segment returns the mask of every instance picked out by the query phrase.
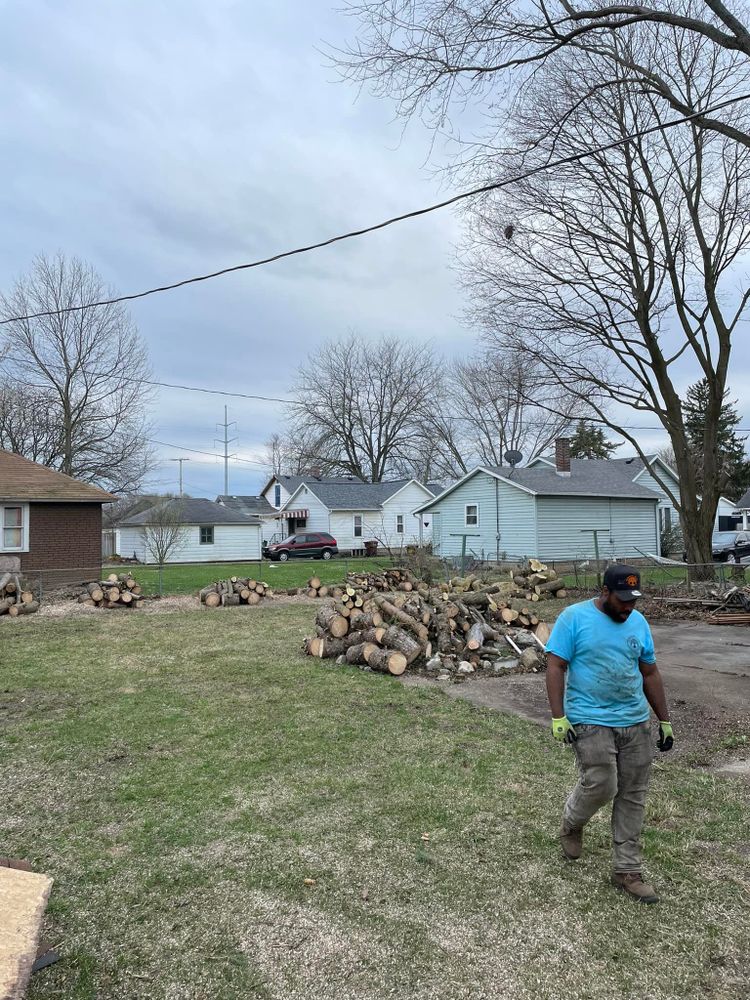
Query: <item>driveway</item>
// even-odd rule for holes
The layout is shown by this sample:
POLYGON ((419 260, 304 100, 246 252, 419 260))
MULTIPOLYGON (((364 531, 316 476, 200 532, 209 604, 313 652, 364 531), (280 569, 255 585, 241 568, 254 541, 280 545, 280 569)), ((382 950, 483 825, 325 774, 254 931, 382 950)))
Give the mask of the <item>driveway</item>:
MULTIPOLYGON (((652 623, 658 664, 666 686, 680 756, 688 752, 699 757, 703 754, 720 763, 732 756, 750 756, 750 627, 709 625, 697 622, 652 623), (743 734, 748 741, 746 745, 719 747, 721 743, 736 744, 743 734)), ((550 725, 543 673, 507 677, 472 679, 461 684, 448 684, 420 676, 404 675, 404 682, 414 684, 439 684, 448 696, 462 698, 480 706, 518 715, 544 726, 550 725)))

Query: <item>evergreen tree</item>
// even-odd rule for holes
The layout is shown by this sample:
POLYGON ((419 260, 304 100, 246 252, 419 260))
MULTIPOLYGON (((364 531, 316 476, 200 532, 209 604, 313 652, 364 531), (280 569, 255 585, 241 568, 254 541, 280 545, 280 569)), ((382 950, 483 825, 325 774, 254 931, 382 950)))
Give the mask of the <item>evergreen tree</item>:
MULTIPOLYGON (((750 486, 750 462, 746 454, 745 437, 739 436, 735 429, 740 421, 735 402, 727 400, 728 390, 724 396, 719 418, 717 437, 719 479, 719 490, 731 499, 737 500, 750 486)), ((698 490, 704 490, 703 474, 704 446, 706 425, 705 416, 708 404, 709 388, 707 381, 703 379, 688 388, 683 408, 687 436, 695 462, 698 490)))
POLYGON ((581 419, 570 442, 570 450, 571 458, 596 459, 609 459, 619 445, 606 439, 604 431, 601 427, 591 425, 586 420, 581 419))

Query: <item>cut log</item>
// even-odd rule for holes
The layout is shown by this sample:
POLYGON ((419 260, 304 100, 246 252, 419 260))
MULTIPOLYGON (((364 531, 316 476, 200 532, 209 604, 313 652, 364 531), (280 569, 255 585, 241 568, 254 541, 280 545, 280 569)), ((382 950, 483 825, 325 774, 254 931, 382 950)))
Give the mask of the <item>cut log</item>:
POLYGON ((98 603, 104 599, 104 592, 98 583, 90 583, 86 585, 87 591, 92 600, 98 603))
POLYGON ((328 631, 331 636, 339 638, 345 635, 349 630, 349 623, 348 619, 340 615, 332 604, 327 604, 320 608, 316 616, 316 623, 328 631))
POLYGON ((132 593, 128 590, 126 590, 120 594, 120 601, 124 604, 129 604, 133 603, 134 599, 132 593))
POLYGON ((365 641, 379 645, 383 645, 383 638, 387 630, 384 626, 380 626, 362 630, 364 631, 357 633, 362 637, 361 641, 365 641))
POLYGON ((222 606, 238 606, 240 603, 240 598, 238 594, 231 593, 233 594, 224 594, 222 597, 222 606))
POLYGON ((260 594, 256 591, 252 591, 248 593, 247 604, 250 606, 254 606, 260 603, 262 599, 260 594))
POLYGON ((510 608, 504 608, 500 613, 500 617, 505 623, 510 624, 516 621, 519 616, 519 612, 517 610, 510 608))
POLYGON ((534 631, 534 633, 539 640, 545 645, 549 639, 551 632, 550 626, 543 622, 539 622, 534 631))
POLYGON ((539 594, 546 593, 555 593, 565 588, 565 583, 563 579, 557 579, 553 580, 549 580, 545 583, 539 584, 534 588, 535 593, 539 594))
POLYGON ((106 577, 106 582, 110 584, 114 584, 118 583, 118 575, 115 573, 111 573, 106 577))
POLYGON ((12 573, 6 572, 0 576, 0 590, 1 592, 12 579, 12 573))
POLYGON ((476 622, 470 628, 467 634, 466 643, 467 649, 473 650, 477 650, 484 645, 485 640, 497 640, 499 637, 499 633, 489 625, 481 622, 476 622))
POLYGON ((353 664, 364 665, 369 664, 369 657, 379 648, 373 643, 364 642, 347 647, 345 654, 347 663, 353 664))
POLYGON ((380 649, 376 647, 367 659, 367 663, 373 671, 382 672, 386 672, 396 676, 403 674, 407 666, 407 661, 406 657, 402 652, 385 649, 380 649))
POLYGON ((308 580, 308 588, 318 589, 321 587, 322 583, 320 579, 316 575, 308 580))
POLYGON ((324 586, 319 587, 318 592, 318 597, 325 598, 329 596, 330 591, 328 586, 322 585, 324 586))
POLYGON ((394 619, 409 629, 414 633, 421 643, 426 643, 429 637, 428 629, 421 622, 417 621, 409 615, 402 611, 380 594, 376 594, 374 597, 375 602, 381 611, 389 617, 394 619))
POLYGON ((403 654, 406 658, 407 665, 415 661, 424 651, 423 646, 405 630, 395 625, 392 625, 385 629, 380 643, 390 649, 395 650, 403 654))
POLYGON ((39 608, 39 601, 31 601, 33 602, 15 604, 8 608, 8 614, 12 617, 16 617, 20 615, 30 614, 36 612, 39 608))
POLYGON ((26 604, 31 603, 34 599, 34 594, 30 591, 22 591, 19 598, 21 602, 26 604))
POLYGON ((207 594, 205 598, 204 602, 207 607, 218 607, 221 603, 221 596, 215 591, 214 591, 207 594))

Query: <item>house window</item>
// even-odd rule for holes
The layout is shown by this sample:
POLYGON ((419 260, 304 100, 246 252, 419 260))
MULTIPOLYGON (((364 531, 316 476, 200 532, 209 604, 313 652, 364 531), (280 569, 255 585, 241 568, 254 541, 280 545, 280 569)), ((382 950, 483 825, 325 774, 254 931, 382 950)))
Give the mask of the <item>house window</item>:
POLYGON ((28 507, 20 505, 0 507, 1 518, 0 523, 2 527, 2 536, 0 540, 0 550, 5 551, 25 551, 28 547, 28 507))
POLYGON ((659 515, 660 513, 660 531, 668 531, 671 527, 671 521, 672 509, 668 507, 660 508, 659 515))
POLYGON ((276 484, 274 488, 274 506, 279 509, 281 505, 281 484, 276 484))
POLYGON ((465 504, 465 526, 479 526, 479 504, 465 504))
POLYGON ((355 538, 361 538, 363 533, 363 518, 361 514, 354 514, 354 523, 353 534, 355 538))
POLYGON ((397 514, 396 519, 396 533, 404 533, 404 514, 397 514))
POLYGON ((214 544, 214 526, 202 526, 200 529, 200 544, 214 544))

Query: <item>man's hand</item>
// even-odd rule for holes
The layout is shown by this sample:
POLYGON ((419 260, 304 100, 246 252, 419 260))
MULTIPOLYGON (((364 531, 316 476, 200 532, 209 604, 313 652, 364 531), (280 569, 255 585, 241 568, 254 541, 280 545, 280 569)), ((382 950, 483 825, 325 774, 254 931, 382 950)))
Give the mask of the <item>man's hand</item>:
POLYGON ((673 731, 670 721, 661 721, 659 725, 659 738, 656 745, 661 752, 666 752, 672 750, 674 742, 673 731))
POLYGON ((577 738, 575 730, 568 720, 564 715, 562 718, 552 718, 552 731, 553 735, 556 740, 570 744, 576 742, 577 738))

